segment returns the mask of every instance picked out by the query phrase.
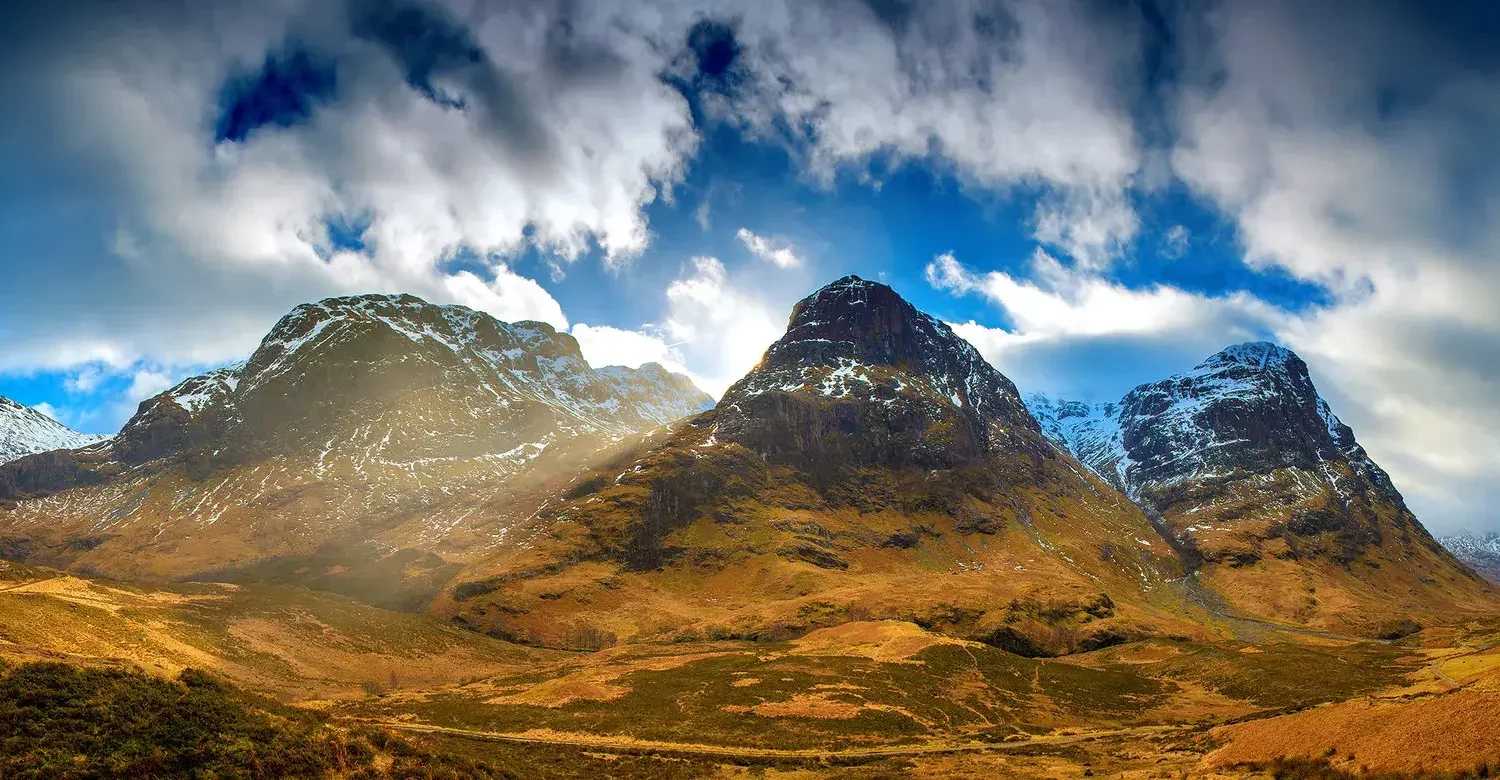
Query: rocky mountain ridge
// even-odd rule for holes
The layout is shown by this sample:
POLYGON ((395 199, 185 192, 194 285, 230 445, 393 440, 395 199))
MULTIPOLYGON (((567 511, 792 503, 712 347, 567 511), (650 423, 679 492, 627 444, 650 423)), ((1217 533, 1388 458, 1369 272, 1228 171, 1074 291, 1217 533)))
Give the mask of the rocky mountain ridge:
POLYGON ((40 411, 23 405, 4 397, 0 397, 0 464, 36 453, 62 449, 73 449, 87 446, 102 440, 107 437, 80 433, 71 429, 40 411))
POLYGON ((1290 350, 1267 342, 1252 342, 1227 347, 1186 372, 1132 389, 1118 402, 1090 403, 1029 396, 1027 402, 1051 438, 1133 497, 1168 488, 1187 479, 1226 474, 1233 469, 1266 470, 1287 466, 1315 470, 1329 461, 1346 461, 1393 500, 1401 500, 1386 474, 1371 459, 1314 388, 1306 364, 1290 350))
POLYGON ((0 468, 0 551, 8 557, 123 576, 252 578, 335 589, 375 603, 434 610, 471 629, 544 645, 581 635, 667 639, 709 634, 759 638, 784 636, 858 617, 890 617, 1028 654, 1072 652, 1150 634, 1214 631, 1215 620, 1243 617, 1377 635, 1417 613, 1444 614, 1494 602, 1495 592, 1440 548, 1314 388, 1305 364, 1286 349, 1263 343, 1233 346, 1182 374, 1137 388, 1111 405, 1029 399, 952 330, 883 285, 850 276, 817 290, 793 307, 785 333, 718 404, 661 366, 591 368, 570 336, 541 323, 503 323, 463 307, 433 306, 410 296, 358 296, 299 306, 282 319, 245 362, 192 378, 146 402, 116 438, 84 449, 33 455, 0 468))
POLYGON ((889 287, 848 275, 820 289, 793 308, 785 335, 770 347, 759 365, 725 392, 715 415, 714 435, 778 457, 800 455, 804 460, 849 456, 859 463, 918 464, 933 468, 948 467, 1008 449, 1036 450, 1041 444, 1040 431, 1024 407, 1015 386, 945 324, 915 309, 889 287), (951 421, 934 437, 931 423, 936 420, 951 421), (829 417, 811 414, 826 405, 838 411, 829 417), (858 452, 845 450, 866 439, 871 446, 858 452), (793 400, 802 401, 799 409, 789 408, 793 400))
POLYGON ((1167 581, 1182 574, 1177 558, 1137 507, 1051 446, 1022 403, 1014 385, 945 324, 917 310, 886 285, 846 276, 811 294, 793 307, 785 333, 715 407, 592 472, 546 509, 547 532, 464 571, 442 609, 468 627, 529 641, 552 642, 559 627, 580 625, 622 637, 665 638, 711 633, 745 637, 789 636, 856 615, 893 616, 1029 654, 1050 654, 1109 643, 1177 623, 1158 599, 1172 599, 1167 581))
POLYGON ((1186 563, 1225 590, 1244 593, 1230 598, 1251 612, 1332 625, 1361 615, 1332 607, 1353 600, 1370 603, 1403 601, 1414 613, 1444 602, 1493 599, 1492 591, 1449 555, 1418 522, 1385 472, 1371 458, 1316 390, 1305 363, 1290 350, 1263 341, 1227 347, 1186 372, 1134 388, 1117 402, 1093 403, 1029 396, 1026 401, 1050 439, 1146 509, 1184 554, 1186 563), (1297 577, 1293 588, 1267 574, 1273 570, 1297 577), (1313 594, 1338 589, 1338 600, 1313 594), (1465 596, 1451 600, 1441 592, 1446 588, 1465 596))
POLYGON ((372 544, 381 551, 412 549, 458 554, 501 541, 510 523, 530 515, 553 479, 563 478, 594 456, 711 404, 712 398, 659 367, 592 369, 572 337, 540 322, 505 323, 462 306, 437 306, 403 294, 336 298, 297 307, 280 320, 246 361, 187 380, 146 402, 113 440, 94 448, 0 468, 0 481, 20 503, 0 513, 0 534, 42 562, 128 574, 139 564, 178 576, 239 567, 279 556, 306 554, 330 542, 372 544))

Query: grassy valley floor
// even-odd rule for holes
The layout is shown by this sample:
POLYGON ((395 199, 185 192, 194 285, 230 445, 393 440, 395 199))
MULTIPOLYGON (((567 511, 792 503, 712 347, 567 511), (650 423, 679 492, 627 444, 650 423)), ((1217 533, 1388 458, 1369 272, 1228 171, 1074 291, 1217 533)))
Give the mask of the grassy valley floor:
POLYGON ((161 777, 187 776, 183 761, 208 761, 225 777, 906 777, 1275 777, 1418 776, 1423 770, 1475 777, 1486 761, 1500 766, 1500 738, 1491 727, 1500 708, 1500 627, 1480 624, 1432 628, 1395 642, 1362 641, 1269 627, 1253 642, 1154 638, 1057 658, 1027 658, 897 621, 848 622, 785 641, 705 640, 621 645, 586 654, 538 650, 459 630, 434 618, 373 608, 336 596, 289 587, 188 584, 151 589, 7 563, 0 573, 0 715, 12 724, 0 744, 3 777, 102 777, 148 765, 161 777), (49 767, 52 773, 26 774, 25 766, 49 767))

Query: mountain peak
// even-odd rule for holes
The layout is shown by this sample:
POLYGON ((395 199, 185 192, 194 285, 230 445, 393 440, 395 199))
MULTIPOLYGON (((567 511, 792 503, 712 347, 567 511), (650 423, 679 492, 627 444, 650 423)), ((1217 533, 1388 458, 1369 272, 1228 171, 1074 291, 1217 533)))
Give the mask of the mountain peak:
POLYGON ((889 286, 847 275, 812 293, 794 306, 785 335, 770 347, 759 365, 724 394, 719 421, 724 436, 761 451, 826 455, 842 447, 829 447, 814 440, 841 430, 857 461, 911 459, 930 464, 960 463, 1002 449, 1030 449, 1042 439, 1012 383, 984 360, 977 350, 944 323, 916 309, 889 286), (961 432, 937 437, 936 430, 961 432), (855 445, 854 437, 867 437, 868 441, 855 445), (792 406, 801 408, 794 416, 787 413, 792 406))
POLYGON ((1188 371, 1136 387, 1115 403, 1081 403, 1029 396, 1027 402, 1046 434, 1133 497, 1169 488, 1181 482, 1241 470, 1264 475, 1280 468, 1293 467, 1316 472, 1321 480, 1337 481, 1325 463, 1345 462, 1392 502, 1401 506, 1399 494, 1316 390, 1305 362, 1289 349, 1269 342, 1258 341, 1232 345, 1210 356, 1188 371))
POLYGON ((971 346, 954 334, 948 326, 919 311, 888 286, 849 275, 826 285, 800 301, 793 308, 786 333, 767 351, 765 365, 773 367, 800 366, 839 366, 852 361, 866 365, 889 366, 920 365, 931 362, 939 352, 962 353, 963 360, 980 359, 971 346))
POLYGON ((1293 351, 1274 343, 1263 341, 1254 341, 1232 345, 1208 357, 1198 365, 1197 369, 1212 368, 1232 364, 1261 369, 1283 367, 1299 364, 1305 365, 1293 351))
POLYGON ((71 449, 85 446, 101 440, 106 437, 78 433, 40 411, 0 396, 0 464, 31 454, 58 449, 71 449))

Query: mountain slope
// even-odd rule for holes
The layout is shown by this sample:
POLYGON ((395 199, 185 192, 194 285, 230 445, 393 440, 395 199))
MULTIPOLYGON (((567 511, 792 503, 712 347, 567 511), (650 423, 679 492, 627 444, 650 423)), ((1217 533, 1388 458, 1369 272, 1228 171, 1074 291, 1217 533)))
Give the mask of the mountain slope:
POLYGON ((1492 532, 1481 536, 1463 533, 1440 537, 1439 542, 1456 557, 1470 567, 1493 582, 1500 583, 1500 534, 1492 532))
MULTIPOLYGON (((639 434, 705 407, 711 398, 657 366, 596 371, 585 362, 575 340, 543 323, 504 323, 461 306, 434 306, 411 296, 340 297, 295 308, 274 327, 247 361, 187 381, 145 402, 113 440, 90 449, 23 459, 0 470, 0 486, 10 483, 10 499, 27 499, 0 513, 0 534, 14 554, 52 565, 82 567, 119 575, 192 575, 233 570, 292 555, 295 569, 347 568, 350 561, 319 558, 328 544, 364 546, 374 558, 405 549, 458 557, 503 541, 511 525, 530 516, 556 479, 565 479, 586 462, 639 434)), ((418 557, 394 568, 430 581, 442 576, 444 560, 418 557)))
POLYGON ((814 293, 794 307, 786 333, 716 407, 577 482, 564 502, 547 507, 547 530, 467 570, 441 608, 472 628, 530 641, 558 643, 560 631, 586 629, 617 637, 786 636, 864 616, 897 617, 1029 654, 1048 654, 1107 644, 1176 623, 1163 607, 1167 580, 1181 574, 1175 556, 1137 508, 1048 443, 1011 384, 945 325, 918 311, 886 286, 847 276, 814 293))
POLYGON ((0 463, 5 463, 30 454, 52 450, 80 448, 101 440, 106 437, 79 433, 70 429, 39 411, 24 406, 0 396, 0 463))
POLYGON ((1380 632, 1418 612, 1457 610, 1495 604, 1495 592, 1455 560, 1421 526, 1383 470, 1376 465, 1316 391, 1304 362, 1290 351, 1266 342, 1228 347, 1187 372, 1135 388, 1117 402, 1096 404, 1031 397, 1027 401, 1049 436, 1146 509, 1183 551, 1191 568, 1202 562, 1201 578, 1247 613, 1339 629, 1380 632))

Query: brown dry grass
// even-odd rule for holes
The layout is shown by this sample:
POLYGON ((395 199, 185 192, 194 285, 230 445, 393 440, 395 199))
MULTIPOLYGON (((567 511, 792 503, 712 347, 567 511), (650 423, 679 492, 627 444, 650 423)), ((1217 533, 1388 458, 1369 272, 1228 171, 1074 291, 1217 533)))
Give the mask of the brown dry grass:
POLYGON ((244 686, 296 700, 327 698, 364 698, 367 688, 377 684, 380 689, 447 686, 475 676, 508 673, 551 656, 458 630, 424 617, 389 612, 329 596, 293 590, 204 585, 151 589, 53 574, 0 591, 0 653, 19 660, 60 659, 78 663, 116 662, 171 678, 187 667, 214 671, 244 686))
POLYGON ((858 717, 863 708, 859 705, 833 699, 825 694, 811 693, 813 694, 797 694, 787 701, 765 702, 750 708, 753 713, 762 717, 793 717, 838 720, 845 720, 858 717))
POLYGON ((814 631, 791 643, 795 654, 857 656, 884 662, 901 662, 932 646, 942 644, 979 646, 975 643, 948 638, 925 630, 911 623, 891 620, 847 623, 833 627, 814 631))
POLYGON ((1385 770, 1469 769, 1479 762, 1500 760, 1500 697, 1498 692, 1464 690, 1445 695, 1407 701, 1365 700, 1337 703, 1294 714, 1217 728, 1211 733, 1224 744, 1204 759, 1205 768, 1223 768, 1246 762, 1269 761, 1279 757, 1316 757, 1332 755, 1336 764, 1385 770))
POLYGON ((557 708, 575 701, 610 701, 621 698, 631 692, 632 688, 611 684, 620 674, 613 670, 599 670, 595 669, 577 673, 560 678, 543 682, 516 693, 485 700, 486 704, 501 705, 505 704, 557 708))

